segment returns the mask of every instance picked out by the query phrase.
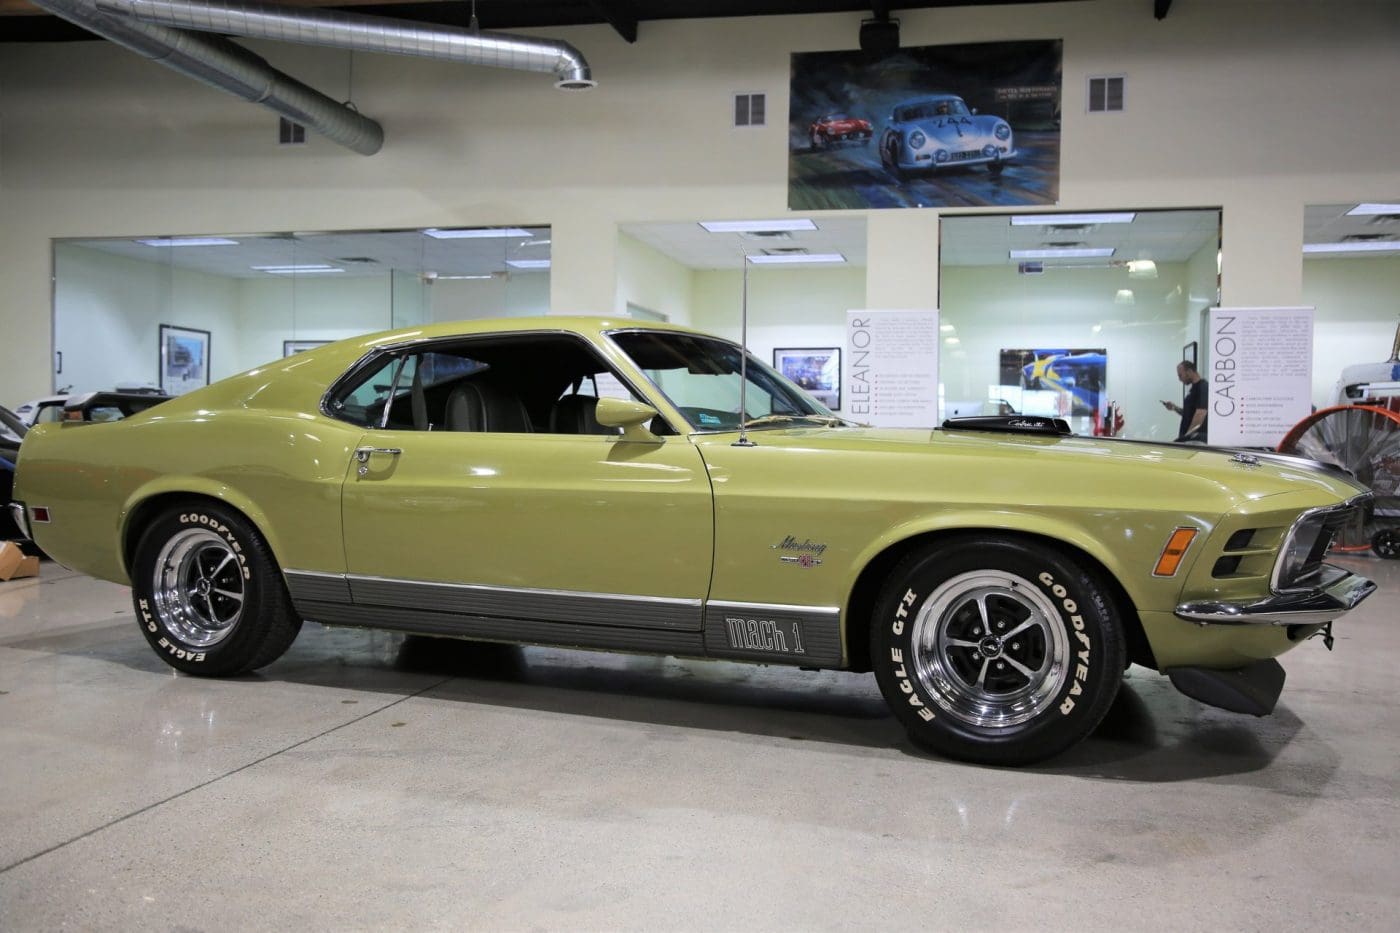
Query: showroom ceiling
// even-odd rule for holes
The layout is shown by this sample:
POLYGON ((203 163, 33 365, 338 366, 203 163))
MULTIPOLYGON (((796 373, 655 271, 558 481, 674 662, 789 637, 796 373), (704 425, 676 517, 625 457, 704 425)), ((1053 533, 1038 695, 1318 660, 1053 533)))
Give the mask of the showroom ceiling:
MULTIPOLYGON (((646 21, 764 15, 785 15, 846 12, 871 16, 873 8, 880 7, 896 18, 902 10, 952 7, 1004 5, 1018 0, 926 0, 922 2, 858 2, 854 0, 479 0, 475 5, 481 28, 493 31, 609 23, 627 41, 646 41, 646 21)), ((427 2, 384 0, 273 0, 281 5, 342 8, 369 15, 464 26, 469 22, 472 4, 466 0, 427 2)), ((0 0, 0 41, 64 41, 90 39, 94 37, 78 27, 43 13, 25 0, 0 0)), ((1140 0, 1145 18, 1152 14, 1154 0, 1140 0)), ((1043 2, 1068 2, 1064 0, 1039 0, 1043 2)), ((853 28, 852 46, 857 37, 853 28)))

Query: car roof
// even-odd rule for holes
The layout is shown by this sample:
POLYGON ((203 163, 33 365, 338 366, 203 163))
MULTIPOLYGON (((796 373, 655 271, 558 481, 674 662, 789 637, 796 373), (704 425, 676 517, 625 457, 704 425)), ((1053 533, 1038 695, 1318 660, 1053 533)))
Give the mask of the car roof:
POLYGON ((491 334, 558 332, 575 333, 592 337, 620 330, 649 330, 711 336, 695 329, 674 324, 633 319, 623 316, 541 315, 539 316, 478 319, 427 324, 364 335, 350 340, 366 351, 378 347, 417 341, 491 334))
POLYGON ((897 107, 902 107, 915 105, 927 102, 936 102, 948 100, 963 100, 962 96, 952 93, 939 93, 905 100, 895 105, 897 107))

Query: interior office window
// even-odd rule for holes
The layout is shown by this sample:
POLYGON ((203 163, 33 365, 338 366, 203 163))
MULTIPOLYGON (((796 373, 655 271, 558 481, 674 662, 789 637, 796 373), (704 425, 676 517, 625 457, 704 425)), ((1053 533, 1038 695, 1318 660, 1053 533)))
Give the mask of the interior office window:
POLYGON ((1184 389, 1175 367, 1193 352, 1204 372, 1210 357, 1201 338, 1205 309, 1218 303, 1220 211, 1209 209, 1076 213, 1050 212, 950 217, 943 220, 940 277, 940 380, 943 417, 1018 413, 1064 417, 1076 433, 1170 441, 1179 435, 1180 414, 1162 403, 1182 405, 1184 389))

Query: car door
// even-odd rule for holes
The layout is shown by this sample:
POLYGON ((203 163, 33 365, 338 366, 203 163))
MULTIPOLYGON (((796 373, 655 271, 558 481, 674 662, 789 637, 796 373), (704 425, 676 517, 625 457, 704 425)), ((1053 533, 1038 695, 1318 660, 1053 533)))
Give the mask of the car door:
MULTIPOLYGON (((709 583, 713 546, 712 492, 702 457, 684 436, 672 436, 639 442, 613 434, 551 433, 541 411, 528 424, 478 425, 472 430, 443 430, 444 424, 393 425, 391 418, 364 431, 341 493, 349 595, 355 604, 419 614, 410 621, 439 623, 448 632, 467 618, 498 620, 484 633, 557 642, 540 625, 594 626, 600 631, 632 630, 634 648, 684 651, 684 645, 648 641, 639 631, 699 633, 702 603, 709 583)), ((396 378, 401 387, 433 359, 421 354, 409 357, 396 378)), ((588 632, 569 643, 594 644, 588 632)), ((581 342, 581 338, 552 335, 548 339, 581 342)))

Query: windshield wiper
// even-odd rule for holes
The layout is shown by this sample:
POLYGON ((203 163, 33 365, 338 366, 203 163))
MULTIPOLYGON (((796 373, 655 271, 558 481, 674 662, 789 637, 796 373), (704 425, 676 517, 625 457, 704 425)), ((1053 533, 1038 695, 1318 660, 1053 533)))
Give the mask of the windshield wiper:
POLYGON ((848 423, 836 416, 824 416, 808 414, 771 414, 747 420, 743 426, 747 428, 793 421, 810 422, 827 427, 839 427, 848 423))

